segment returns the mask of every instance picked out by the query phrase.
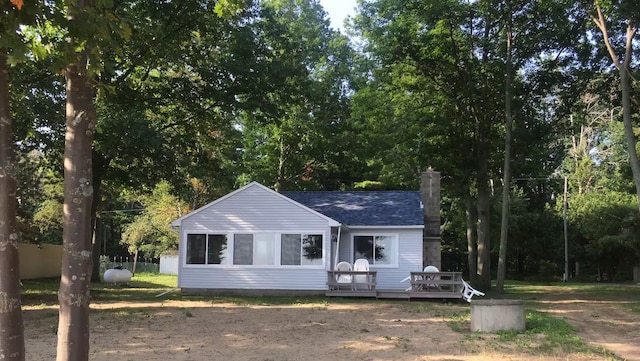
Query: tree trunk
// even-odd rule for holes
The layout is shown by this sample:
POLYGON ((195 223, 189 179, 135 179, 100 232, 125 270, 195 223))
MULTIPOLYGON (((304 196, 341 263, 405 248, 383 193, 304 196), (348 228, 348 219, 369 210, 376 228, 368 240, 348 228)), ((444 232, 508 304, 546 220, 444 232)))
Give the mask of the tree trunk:
POLYGON ((613 62, 620 74, 620 82, 623 113, 623 122, 626 142, 630 160, 630 164, 636 189, 638 210, 640 211, 640 163, 636 149, 636 138, 633 129, 630 94, 630 67, 633 56, 633 41, 637 31, 637 27, 634 27, 631 20, 627 20, 625 52, 623 61, 620 61, 610 40, 607 27, 608 25, 601 7, 596 4, 596 14, 591 14, 591 18, 603 35, 605 45, 613 62))
POLYGON ((0 48, 0 359, 21 361, 25 360, 24 330, 21 305, 20 270, 19 263, 18 242, 20 238, 20 234, 18 230, 16 214, 17 210, 16 190, 17 174, 12 127, 12 120, 9 105, 9 84, 7 60, 7 52, 5 48, 0 48))
POLYGON ((100 220, 98 217, 98 212, 102 204, 102 180, 107 170, 110 161, 95 152, 92 153, 93 179, 93 187, 94 191, 91 209, 91 224, 92 246, 92 271, 91 282, 100 282, 100 247, 102 238, 101 233, 97 233, 98 223, 100 220))
POLYGON ((476 226, 477 214, 474 207, 471 195, 468 195, 465 201, 465 217, 467 229, 466 235, 467 237, 468 259, 469 273, 469 281, 474 287, 477 283, 477 263, 478 259, 477 244, 477 230, 476 226))
POLYGON ((491 246, 489 230, 490 220, 490 204, 491 194, 486 174, 485 177, 479 177, 478 192, 478 200, 477 207, 478 211, 477 226, 478 261, 478 277, 477 284, 479 289, 483 291, 488 291, 491 287, 491 272, 490 268, 491 262, 491 246), (480 183, 483 183, 481 187, 480 183))
POLYGON ((281 135, 280 142, 280 149, 278 161, 277 174, 277 178, 275 188, 276 192, 280 192, 284 190, 286 179, 286 151, 283 137, 281 135))
POLYGON ((628 25, 627 34, 627 44, 625 61, 619 69, 621 86, 623 114, 623 122, 625 134, 632 172, 636 190, 638 206, 640 212, 640 163, 636 149, 636 138, 633 129, 630 95, 630 69, 631 55, 633 51, 633 38, 635 34, 635 29, 631 29, 631 25, 628 25))
POLYGON ((478 272, 477 287, 483 291, 488 291, 491 287, 491 263, 490 220, 491 190, 489 182, 489 161, 488 142, 490 130, 487 119, 477 118, 477 137, 476 141, 477 145, 477 173, 476 177, 477 181, 477 226, 478 272))
POLYGON ((509 12, 507 22, 507 26, 506 30, 507 36, 506 50, 505 71, 505 145, 503 177, 503 185, 502 206, 501 225, 500 242, 498 263, 496 289, 498 293, 504 293, 504 283, 506 275, 506 262, 508 238, 508 230, 510 199, 509 200, 510 190, 510 165, 511 149, 512 127, 512 111, 511 107, 513 70, 512 69, 512 42, 511 15, 509 12))
POLYGON ((89 348, 89 288, 91 276, 91 261, 92 239, 91 208, 93 195, 92 158, 92 143, 96 119, 96 111, 93 103, 94 87, 87 73, 88 57, 84 53, 78 55, 75 63, 66 68, 66 123, 64 163, 63 249, 61 279, 59 293, 59 315, 57 361, 77 361, 88 360, 89 348))
POLYGON ((134 258, 132 270, 132 274, 135 275, 137 266, 137 262, 139 253, 139 251, 137 248, 134 253, 134 258))

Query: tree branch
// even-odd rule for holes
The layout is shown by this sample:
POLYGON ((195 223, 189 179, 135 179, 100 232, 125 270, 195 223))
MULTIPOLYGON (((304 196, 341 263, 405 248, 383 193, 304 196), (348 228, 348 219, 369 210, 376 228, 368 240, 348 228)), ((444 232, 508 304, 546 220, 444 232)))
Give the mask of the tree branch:
POLYGON ((596 4, 596 9, 598 17, 597 18, 590 14, 590 16, 603 35, 605 45, 607 49, 614 64, 619 71, 621 71, 622 67, 619 59, 614 50, 609 38, 606 22, 604 15, 600 6, 596 4))

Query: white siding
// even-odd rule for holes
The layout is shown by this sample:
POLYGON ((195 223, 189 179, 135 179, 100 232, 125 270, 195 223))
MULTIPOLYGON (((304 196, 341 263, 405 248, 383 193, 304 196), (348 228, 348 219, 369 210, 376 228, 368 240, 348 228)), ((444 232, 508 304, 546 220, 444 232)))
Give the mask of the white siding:
POLYGON ((250 186, 199 211, 182 219, 180 233, 180 243, 178 287, 183 288, 306 290, 326 290, 327 271, 330 264, 330 220, 306 209, 270 191, 258 186, 250 186), (186 234, 193 233, 229 234, 247 232, 288 232, 295 233, 311 232, 323 234, 323 250, 324 260, 322 266, 311 268, 296 266, 264 266, 214 265, 185 265, 186 251, 186 234))
MULTIPOLYGON (((181 218, 178 287, 185 288, 292 290, 326 290, 327 271, 333 267, 334 260, 331 256, 331 226, 334 222, 267 189, 257 185, 247 187, 207 206, 192 214, 181 218), (247 232, 288 232, 300 233, 321 231, 324 235, 324 265, 315 268, 296 266, 250 266, 228 265, 185 265, 186 251, 186 235, 190 233, 229 234, 247 232)), ((402 229, 388 228, 354 229, 350 230, 342 228, 340 240, 339 259, 353 263, 352 248, 352 234, 396 234, 398 238, 398 265, 391 267, 370 267, 377 272, 377 289, 395 289, 402 290, 408 287, 407 283, 400 283, 412 271, 422 270, 422 229, 402 229)))
POLYGON ((245 267, 208 267, 204 266, 197 268, 183 268, 180 273, 178 287, 183 288, 241 289, 293 290, 326 290, 327 271, 323 269, 296 269, 245 267))
POLYGON ((313 213, 273 192, 264 189, 256 185, 245 189, 206 208, 182 220, 181 228, 192 231, 205 230, 230 231, 292 230, 309 229, 317 229, 319 225, 328 227, 327 219, 313 213))
POLYGON ((340 241, 340 255, 339 260, 349 262, 353 265, 353 241, 352 237, 354 233, 361 234, 396 234, 398 237, 398 262, 397 266, 391 267, 377 267, 371 264, 370 269, 377 271, 377 289, 384 290, 390 290, 394 289, 403 290, 407 288, 410 284, 400 282, 405 278, 409 276, 412 271, 422 271, 423 246, 422 229, 393 229, 389 228, 379 229, 374 228, 368 229, 357 228, 347 232, 343 231, 340 241))

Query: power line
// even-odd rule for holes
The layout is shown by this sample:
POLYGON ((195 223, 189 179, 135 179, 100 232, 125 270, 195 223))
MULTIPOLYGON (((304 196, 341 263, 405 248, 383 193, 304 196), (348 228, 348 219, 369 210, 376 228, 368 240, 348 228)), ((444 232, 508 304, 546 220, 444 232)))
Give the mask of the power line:
POLYGON ((105 210, 98 212, 101 213, 107 213, 128 212, 139 212, 145 210, 144 208, 139 208, 137 209, 128 209, 110 210, 105 210))

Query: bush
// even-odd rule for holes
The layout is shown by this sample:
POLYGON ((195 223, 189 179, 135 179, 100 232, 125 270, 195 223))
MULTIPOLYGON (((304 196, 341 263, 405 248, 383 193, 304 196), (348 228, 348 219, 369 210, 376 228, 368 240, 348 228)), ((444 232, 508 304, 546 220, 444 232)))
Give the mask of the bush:
POLYGON ((535 276, 531 276, 526 278, 527 281, 540 282, 554 282, 561 281, 561 277, 557 274, 559 274, 558 266, 554 263, 550 261, 546 260, 542 260, 539 264, 538 274, 535 276))

